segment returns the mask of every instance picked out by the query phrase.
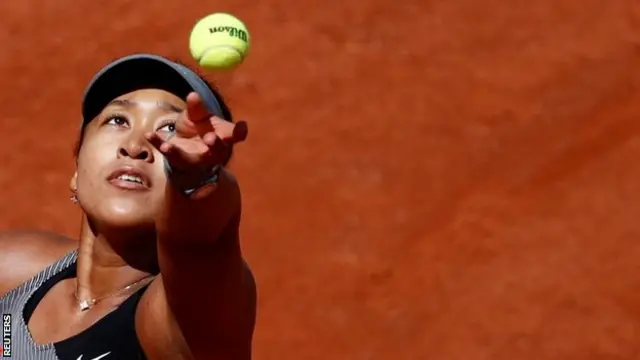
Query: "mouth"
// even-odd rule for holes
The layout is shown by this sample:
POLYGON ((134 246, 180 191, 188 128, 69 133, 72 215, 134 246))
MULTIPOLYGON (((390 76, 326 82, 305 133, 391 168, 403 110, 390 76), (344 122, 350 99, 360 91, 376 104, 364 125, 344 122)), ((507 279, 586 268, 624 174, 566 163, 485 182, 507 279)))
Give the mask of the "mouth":
POLYGON ((108 182, 117 187, 128 190, 146 190, 151 188, 151 182, 148 176, 141 171, 132 167, 123 167, 113 172, 108 178, 108 182))

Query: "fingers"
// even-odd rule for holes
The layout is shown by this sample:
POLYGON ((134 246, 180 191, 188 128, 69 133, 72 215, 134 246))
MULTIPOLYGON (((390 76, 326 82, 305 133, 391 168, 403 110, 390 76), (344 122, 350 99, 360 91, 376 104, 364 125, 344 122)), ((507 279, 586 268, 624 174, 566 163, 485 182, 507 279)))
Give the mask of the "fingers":
POLYGON ((234 143, 236 142, 240 142, 245 141, 248 135, 248 126, 246 122, 244 121, 240 121, 236 123, 236 125, 233 130, 232 136, 234 143))
POLYGON ((149 133, 145 133, 145 137, 150 144, 162 152, 162 150, 160 150, 161 146, 165 143, 165 140, 160 137, 156 132, 147 132, 149 133))
POLYGON ((155 132, 149 132, 145 134, 147 141, 154 147, 174 166, 185 169, 192 166, 209 168, 213 164, 226 163, 231 152, 231 146, 245 140, 248 134, 247 122, 241 121, 233 123, 217 117, 208 115, 200 98, 196 93, 191 93, 187 99, 187 109, 176 127, 176 131, 168 138, 155 132), (204 114, 207 121, 192 122, 188 117, 192 116, 200 116, 204 114), (181 121, 183 125, 186 129, 181 129, 181 121))
POLYGON ((201 137, 212 131, 227 145, 231 145, 245 140, 248 134, 248 127, 246 122, 242 121, 235 123, 210 115, 201 97, 195 92, 191 92, 186 98, 187 108, 185 114, 187 117, 177 124, 178 133, 192 136, 197 133, 201 137))
POLYGON ((186 99, 186 110, 181 114, 180 119, 176 124, 176 131, 180 136, 185 137, 201 136, 205 133, 211 131, 212 127, 209 121, 206 121, 210 116, 206 107, 200 96, 195 92, 190 92, 186 99))
POLYGON ((236 123, 232 123, 214 116, 210 118, 211 125, 212 125, 216 135, 222 140, 225 144, 230 145, 244 141, 248 135, 248 124, 244 121, 240 121, 236 123))
POLYGON ((215 132, 209 132, 202 137, 202 139, 206 145, 210 148, 214 147, 219 138, 218 137, 215 132))
POLYGON ((207 109, 204 103, 199 95, 195 92, 191 92, 187 97, 186 101, 187 105, 187 115, 189 120, 194 123, 200 122, 209 118, 209 114, 207 109))
POLYGON ((221 138, 214 132, 209 132, 202 137, 204 144, 208 147, 208 151, 205 157, 215 164, 220 164, 225 163, 229 156, 231 150, 230 143, 221 138))
POLYGON ((199 155, 191 153, 180 148, 180 146, 162 138, 156 133, 150 132, 145 134, 145 136, 149 143, 162 153, 171 164, 180 168, 187 166, 191 163, 197 162, 199 155))
POLYGON ((195 156, 191 156, 175 145, 167 142, 166 141, 160 149, 159 149, 167 159, 169 163, 178 168, 184 168, 194 161, 196 159, 191 159, 195 156))
POLYGON ((150 132, 145 134, 146 139, 148 140, 150 144, 160 151, 163 155, 168 156, 173 156, 180 155, 180 149, 174 144, 168 141, 170 139, 164 139, 157 134, 158 133, 150 132))

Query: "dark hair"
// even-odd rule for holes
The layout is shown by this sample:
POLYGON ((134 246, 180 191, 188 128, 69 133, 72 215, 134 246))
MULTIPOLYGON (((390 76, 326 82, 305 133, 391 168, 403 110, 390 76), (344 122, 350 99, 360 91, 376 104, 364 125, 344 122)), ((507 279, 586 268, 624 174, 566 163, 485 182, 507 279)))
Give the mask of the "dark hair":
MULTIPOLYGON (((200 77, 211 91, 216 97, 219 103, 224 119, 230 122, 233 122, 233 118, 232 113, 229 107, 225 101, 222 95, 215 85, 204 77, 204 76, 193 69, 190 69, 193 71, 200 77)), ((75 144, 73 152, 76 159, 77 159, 78 155, 84 139, 84 133, 85 127, 83 126, 81 130, 78 138, 75 144)), ((229 154, 227 158, 222 164, 226 166, 231 159, 233 152, 233 145, 230 149, 229 154)), ((181 63, 180 62, 174 60, 174 62, 181 63)), ((180 63, 182 65, 187 66, 187 65, 180 63)))

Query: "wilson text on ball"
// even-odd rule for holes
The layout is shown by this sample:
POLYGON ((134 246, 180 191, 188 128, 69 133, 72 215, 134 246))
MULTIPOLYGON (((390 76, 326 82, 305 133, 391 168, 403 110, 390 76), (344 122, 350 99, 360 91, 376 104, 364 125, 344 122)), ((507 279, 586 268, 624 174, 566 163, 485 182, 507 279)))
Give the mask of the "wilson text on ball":
POLYGON ((213 27, 209 28, 210 35, 211 34, 212 34, 220 32, 228 32, 230 36, 238 38, 241 40, 246 42, 248 38, 246 31, 234 27, 228 26, 220 26, 216 27, 213 27))

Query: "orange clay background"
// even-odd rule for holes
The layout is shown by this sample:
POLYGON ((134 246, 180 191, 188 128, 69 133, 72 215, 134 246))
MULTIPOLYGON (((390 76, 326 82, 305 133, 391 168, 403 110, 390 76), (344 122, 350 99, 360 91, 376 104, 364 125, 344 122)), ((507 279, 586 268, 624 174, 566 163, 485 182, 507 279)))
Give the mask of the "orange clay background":
POLYGON ((0 76, 3 85, 0 98, 1 228, 38 227, 76 236, 81 214, 69 201, 68 180, 73 169, 72 148, 80 118, 80 96, 93 73, 113 58, 134 52, 152 52, 189 61, 187 43, 190 27, 200 17, 215 11, 231 11, 246 21, 254 38, 251 56, 239 70, 219 77, 212 73, 238 116, 251 122, 250 141, 238 147, 233 166, 244 188, 243 247, 260 283, 259 316, 254 344, 256 360, 427 360, 639 359, 640 355, 640 4, 635 0, 487 0, 247 1, 20 0, 0 2, 0 76))

